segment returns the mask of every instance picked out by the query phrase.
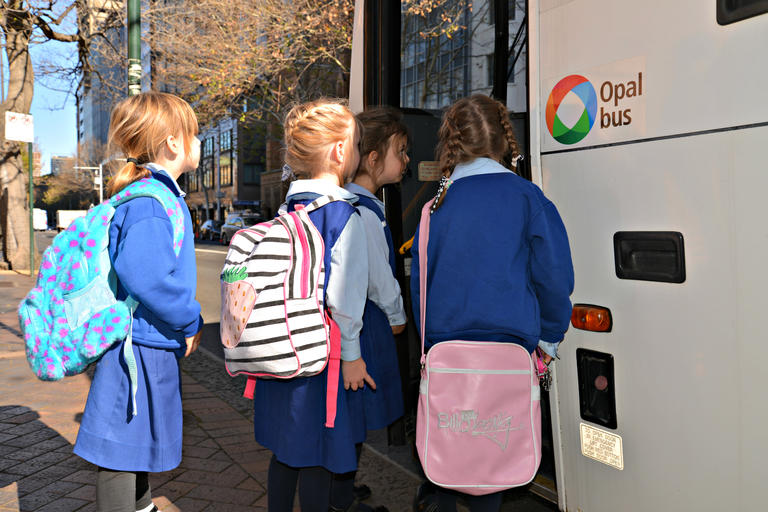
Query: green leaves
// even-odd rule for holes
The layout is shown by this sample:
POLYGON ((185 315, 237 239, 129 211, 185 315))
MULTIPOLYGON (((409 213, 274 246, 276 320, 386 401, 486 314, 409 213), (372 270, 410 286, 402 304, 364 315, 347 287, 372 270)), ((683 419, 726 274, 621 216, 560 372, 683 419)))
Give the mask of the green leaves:
POLYGON ((238 281, 243 280, 247 277, 247 270, 245 266, 241 267, 232 267, 225 269, 222 273, 221 277, 224 282, 231 283, 238 281))

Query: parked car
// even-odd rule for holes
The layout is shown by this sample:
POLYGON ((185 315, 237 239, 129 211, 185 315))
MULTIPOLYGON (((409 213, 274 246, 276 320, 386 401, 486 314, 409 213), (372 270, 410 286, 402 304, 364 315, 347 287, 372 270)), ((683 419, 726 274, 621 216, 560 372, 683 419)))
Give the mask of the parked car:
POLYGON ((237 231, 246 227, 249 227, 264 221, 264 219, 258 215, 254 214, 233 213, 227 216, 226 222, 221 227, 221 243, 224 245, 228 245, 234 235, 237 231))
POLYGON ((221 236, 221 227, 223 224, 223 222, 219 220, 208 219, 200 226, 199 233, 200 239, 203 240, 218 241, 221 236))

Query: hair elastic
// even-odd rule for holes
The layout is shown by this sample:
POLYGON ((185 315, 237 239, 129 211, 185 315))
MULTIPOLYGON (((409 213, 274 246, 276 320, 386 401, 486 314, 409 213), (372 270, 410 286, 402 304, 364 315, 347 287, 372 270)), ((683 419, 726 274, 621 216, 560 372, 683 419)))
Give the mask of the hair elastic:
POLYGON ((129 157, 125 159, 127 160, 125 161, 133 163, 136 165, 140 165, 140 163, 137 158, 129 157))

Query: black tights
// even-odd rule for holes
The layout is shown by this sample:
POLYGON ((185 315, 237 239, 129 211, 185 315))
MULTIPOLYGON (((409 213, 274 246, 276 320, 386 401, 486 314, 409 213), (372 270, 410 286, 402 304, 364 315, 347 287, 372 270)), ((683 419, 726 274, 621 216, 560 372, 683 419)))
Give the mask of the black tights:
POLYGON ((147 472, 135 472, 115 471, 98 467, 96 491, 97 497, 97 511, 102 512, 135 512, 151 505, 151 491, 147 472))
POLYGON ((295 468, 279 462, 273 454, 270 463, 268 477, 268 512, 292 512, 296 489, 298 483, 299 499, 302 512, 328 512, 332 473, 321 466, 299 468, 295 468))
MULTIPOLYGON (((336 509, 345 510, 351 506, 354 500, 354 484, 357 470, 351 472, 340 474, 334 474, 332 481, 330 503, 336 509)), ((362 443, 355 444, 357 462, 359 466, 362 449, 362 443)))

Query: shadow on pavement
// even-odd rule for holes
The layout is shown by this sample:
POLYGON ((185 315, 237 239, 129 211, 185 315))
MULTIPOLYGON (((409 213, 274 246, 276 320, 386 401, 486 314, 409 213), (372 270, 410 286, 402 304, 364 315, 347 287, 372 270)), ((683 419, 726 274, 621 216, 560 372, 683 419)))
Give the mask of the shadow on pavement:
POLYGON ((8 405, 0 407, 0 510, 34 511, 47 505, 58 510, 76 510, 89 504, 95 499, 95 467, 72 453, 73 446, 64 437, 41 421, 38 413, 24 406, 8 405))

